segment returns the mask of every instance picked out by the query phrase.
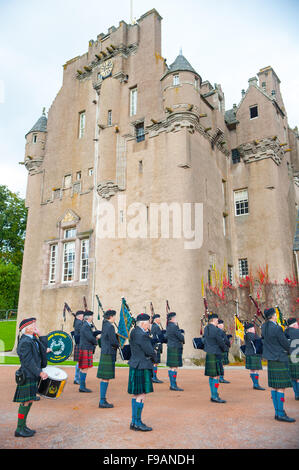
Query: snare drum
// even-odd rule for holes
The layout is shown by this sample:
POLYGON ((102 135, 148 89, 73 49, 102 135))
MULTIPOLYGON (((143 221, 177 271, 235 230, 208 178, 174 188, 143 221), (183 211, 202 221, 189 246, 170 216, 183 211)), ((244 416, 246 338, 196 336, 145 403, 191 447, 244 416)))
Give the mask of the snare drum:
POLYGON ((44 380, 40 379, 38 386, 38 390, 37 393, 42 396, 46 398, 53 399, 57 399, 62 393, 68 377, 66 373, 62 370, 56 367, 48 366, 42 370, 48 375, 48 378, 44 380))

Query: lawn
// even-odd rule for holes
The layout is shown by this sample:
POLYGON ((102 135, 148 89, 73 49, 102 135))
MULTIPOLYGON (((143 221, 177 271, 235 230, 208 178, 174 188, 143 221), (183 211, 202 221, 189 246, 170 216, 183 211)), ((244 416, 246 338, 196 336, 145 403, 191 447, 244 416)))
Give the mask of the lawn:
POLYGON ((16 321, 0 321, 0 352, 7 351, 11 351, 13 348, 15 340, 16 328, 16 321))

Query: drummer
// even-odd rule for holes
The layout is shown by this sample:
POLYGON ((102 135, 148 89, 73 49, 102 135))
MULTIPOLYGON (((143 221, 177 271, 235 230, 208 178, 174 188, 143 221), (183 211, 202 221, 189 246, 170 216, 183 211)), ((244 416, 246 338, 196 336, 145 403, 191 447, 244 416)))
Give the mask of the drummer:
POLYGON ((13 401, 19 403, 18 418, 17 428, 15 432, 15 437, 32 437, 36 431, 29 429, 26 424, 27 417, 33 402, 40 398, 36 396, 39 379, 45 380, 49 376, 41 370, 47 366, 47 345, 48 343, 46 335, 41 337, 36 325, 36 318, 33 317, 22 320, 19 325, 19 335, 18 340, 17 353, 20 359, 21 369, 25 375, 25 380, 23 384, 17 386, 13 401))
POLYGON ((80 377, 80 381, 79 392, 87 393, 91 393, 92 391, 86 387, 86 378, 88 370, 93 367, 93 355, 95 348, 97 344, 97 340, 100 336, 95 337, 91 329, 93 322, 93 311, 85 311, 83 324, 80 331, 80 340, 79 361, 80 377))

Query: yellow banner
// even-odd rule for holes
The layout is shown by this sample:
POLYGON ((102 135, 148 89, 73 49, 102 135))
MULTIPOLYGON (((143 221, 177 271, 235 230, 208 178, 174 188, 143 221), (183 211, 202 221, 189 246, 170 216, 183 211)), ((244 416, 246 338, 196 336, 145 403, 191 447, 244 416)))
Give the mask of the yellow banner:
POLYGON ((278 307, 275 307, 276 315, 277 319, 277 323, 283 330, 284 332, 285 328, 283 325, 282 325, 280 316, 280 312, 278 307))
POLYGON ((244 327, 243 325, 239 320, 235 314, 235 332, 236 336, 240 338, 243 342, 244 340, 244 327))

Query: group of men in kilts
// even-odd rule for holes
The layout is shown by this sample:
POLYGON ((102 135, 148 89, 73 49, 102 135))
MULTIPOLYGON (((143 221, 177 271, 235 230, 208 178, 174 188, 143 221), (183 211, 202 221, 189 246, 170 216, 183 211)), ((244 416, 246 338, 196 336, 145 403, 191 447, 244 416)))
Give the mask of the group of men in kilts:
MULTIPOLYGON (((162 351, 160 316, 156 315, 151 319, 149 315, 143 313, 137 316, 135 325, 130 335, 131 357, 129 361, 128 394, 132 395, 132 419, 130 425, 130 430, 147 432, 153 429, 144 424, 141 419, 146 394, 153 392, 153 383, 163 383, 157 377, 157 369, 162 351)), ((79 384, 79 391, 83 393, 92 392, 86 386, 86 373, 93 365, 93 354, 96 346, 100 340, 101 354, 97 374, 100 381, 100 408, 110 408, 114 406, 106 401, 106 395, 109 381, 115 378, 116 353, 120 343, 113 325, 116 312, 108 309, 104 315, 102 331, 92 332, 93 312, 78 310, 74 324, 75 349, 73 358, 79 363, 76 367, 74 383, 79 384)), ((269 309, 264 312, 267 321, 262 325, 263 349, 263 357, 268 360, 268 385, 272 390, 271 394, 275 411, 275 419, 279 421, 294 422, 295 420, 287 416, 283 408, 284 400, 284 389, 293 386, 296 400, 299 400, 299 356, 297 352, 297 362, 290 359, 290 355, 296 352, 296 342, 291 345, 291 340, 299 339, 298 323, 295 318, 288 319, 288 329, 284 332, 276 322, 276 313, 274 309, 269 309)), ((35 432, 27 427, 26 419, 33 401, 40 400, 36 395, 39 380, 48 378, 42 369, 47 365, 47 337, 36 338, 36 318, 31 318, 22 321, 18 327, 22 336, 19 341, 17 351, 20 358, 21 368, 25 374, 25 381, 18 384, 13 401, 20 403, 18 415, 18 425, 15 433, 15 437, 32 437, 35 432)), ((230 340, 223 330, 223 323, 216 314, 211 314, 204 332, 203 341, 206 354, 205 375, 209 377, 212 403, 226 403, 218 395, 219 383, 230 383, 224 379, 223 364, 227 363, 230 340)), ((167 363, 171 391, 183 391, 177 384, 177 369, 182 366, 182 354, 185 341, 184 331, 179 329, 176 318, 176 313, 172 312, 167 315, 167 363)), ((258 384, 258 371, 262 368, 261 355, 257 354, 254 343, 258 338, 254 330, 254 325, 249 323, 246 327, 245 341, 246 345, 246 368, 250 370, 254 390, 265 390, 258 384)))

